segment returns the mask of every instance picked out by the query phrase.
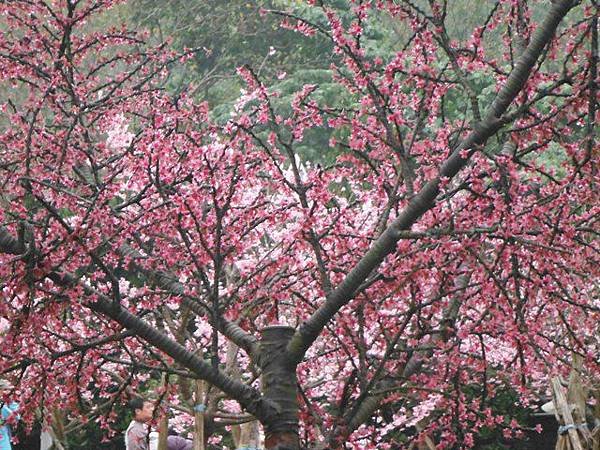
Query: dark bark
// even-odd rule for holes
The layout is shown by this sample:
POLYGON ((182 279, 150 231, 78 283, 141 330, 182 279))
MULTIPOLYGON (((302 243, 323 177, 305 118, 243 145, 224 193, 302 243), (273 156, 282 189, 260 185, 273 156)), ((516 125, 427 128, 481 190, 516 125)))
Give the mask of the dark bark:
POLYGON ((12 237, 9 232, 4 226, 0 226, 0 252, 9 254, 18 255, 24 254, 27 250, 24 245, 17 240, 12 237))
MULTIPOLYGON (((598 104, 597 95, 598 86, 596 82, 598 75, 598 60, 599 56, 598 45, 598 14, 591 21, 590 57, 589 76, 588 86, 589 94, 588 117, 586 125, 586 132, 587 136, 586 147, 586 155, 584 160, 579 165, 583 165, 592 158, 593 152, 596 147, 596 113, 598 104)), ((595 0, 593 3, 597 13, 600 13, 600 6, 595 0)), ((592 172, 595 176, 596 171, 592 172)))
POLYGON ((297 388, 296 365, 291 364, 287 356, 286 347, 295 332, 293 328, 285 326, 274 326, 263 329, 258 363, 262 371, 262 390, 266 399, 277 405, 278 412, 271 422, 263 423, 265 430, 265 446, 267 450, 298 450, 299 446, 298 427, 299 429, 298 418, 299 407, 297 397, 297 388))

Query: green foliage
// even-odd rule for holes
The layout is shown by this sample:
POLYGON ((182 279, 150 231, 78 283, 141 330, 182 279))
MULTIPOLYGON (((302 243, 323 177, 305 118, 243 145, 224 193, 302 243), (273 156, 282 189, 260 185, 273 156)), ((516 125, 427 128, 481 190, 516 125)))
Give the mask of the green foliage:
POLYGON ((279 27, 281 17, 263 10, 274 10, 287 6, 288 2, 261 0, 252 2, 239 0, 226 1, 212 0, 189 2, 182 0, 161 1, 149 0, 133 0, 129 7, 130 20, 139 27, 147 28, 157 42, 171 39, 174 49, 194 48, 199 50, 186 66, 172 69, 169 89, 179 91, 192 86, 194 94, 217 106, 231 101, 238 97, 240 85, 235 75, 235 68, 248 64, 262 77, 269 79, 282 72, 294 73, 298 67, 328 66, 328 62, 319 57, 321 53, 328 54, 331 47, 321 38, 302 40, 296 33, 279 27))

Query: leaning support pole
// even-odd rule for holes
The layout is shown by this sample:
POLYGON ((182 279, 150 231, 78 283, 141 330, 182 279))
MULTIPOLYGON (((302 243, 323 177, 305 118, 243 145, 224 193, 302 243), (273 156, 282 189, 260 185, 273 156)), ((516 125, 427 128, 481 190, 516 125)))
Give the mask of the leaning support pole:
POLYGON ((239 442, 237 446, 237 450, 260 450, 260 437, 259 426, 257 421, 254 420, 249 422, 241 424, 240 427, 240 433, 239 442))
POLYGON ((204 415, 205 405, 203 404, 204 394, 204 382, 201 380, 196 380, 195 385, 195 403, 194 410, 194 433, 193 450, 205 450, 204 441, 205 443, 204 428, 204 415))
POLYGON ((556 408, 556 415, 563 432, 559 427, 559 436, 556 449, 561 450, 571 449, 578 450, 584 450, 578 431, 581 424, 576 423, 566 396, 560 378, 556 377, 551 380, 553 397, 556 408))
POLYGON ((159 423, 159 433, 158 446, 157 450, 168 450, 168 430, 169 426, 168 417, 166 414, 161 419, 159 423))
MULTIPOLYGON (((168 414, 166 410, 168 410, 168 395, 165 399, 167 400, 166 404, 165 412, 164 416, 162 416, 159 422, 158 433, 159 431, 158 445, 157 450, 168 450, 168 435, 169 421, 168 414)), ((162 377, 162 383, 166 393, 169 388, 169 384, 168 379, 164 373, 162 377)))

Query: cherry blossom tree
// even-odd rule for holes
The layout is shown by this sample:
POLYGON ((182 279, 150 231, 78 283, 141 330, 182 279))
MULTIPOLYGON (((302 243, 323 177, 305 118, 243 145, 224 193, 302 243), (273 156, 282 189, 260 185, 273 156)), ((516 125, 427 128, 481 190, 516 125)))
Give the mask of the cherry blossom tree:
MULTIPOLYGON (((0 370, 11 379, 29 422, 38 407, 76 410, 99 401, 117 403, 155 370, 180 379, 203 379, 225 405, 256 418, 264 427, 267 449, 328 448, 401 448, 429 440, 444 448, 473 447, 482 429, 501 428, 507 439, 520 436, 519 424, 491 409, 495 395, 510 387, 524 406, 545 392, 549 375, 568 372, 573 354, 582 359, 582 377, 591 384, 598 378, 599 323, 596 170, 598 7, 597 2, 498 0, 466 40, 455 40, 445 24, 453 2, 351 1, 352 22, 343 21, 325 1, 308 1, 323 20, 312 22, 280 10, 284 27, 330 39, 336 51, 332 75, 348 96, 336 105, 317 100, 317 85, 305 85, 284 114, 275 105, 279 93, 249 67, 238 69, 247 86, 226 125, 214 124, 206 106, 183 93, 174 99, 162 88, 172 65, 185 63, 195 50, 182 54, 144 45, 143 37, 122 28, 102 29, 96 20, 117 2, 106 0, 17 0, 1 3, 2 132, 0 140, 0 268, 2 335, 0 370), (297 150, 309 129, 326 128, 338 160, 327 168, 304 160, 297 150), (369 29, 394 21, 406 32, 393 55, 379 55, 366 45, 369 29), (226 351, 237 352, 236 374, 227 368, 226 351)), ((115 420, 113 412, 98 418, 107 427, 115 420)))

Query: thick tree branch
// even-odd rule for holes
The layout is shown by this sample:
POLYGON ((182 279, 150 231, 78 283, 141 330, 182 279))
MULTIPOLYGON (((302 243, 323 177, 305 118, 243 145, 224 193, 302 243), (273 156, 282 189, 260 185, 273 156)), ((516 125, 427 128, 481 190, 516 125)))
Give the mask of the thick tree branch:
POLYGON ((0 253, 4 253, 16 255, 21 255, 25 253, 27 249, 23 244, 16 239, 14 239, 7 229, 0 225, 0 253))
MULTIPOLYGON (((587 136, 586 147, 586 155, 584 160, 580 164, 581 166, 591 159, 596 142, 596 113, 598 101, 597 94, 598 60, 599 56, 598 49, 598 15, 595 15, 591 22, 590 32, 591 36, 590 43, 590 51, 591 55, 590 59, 588 87, 589 91, 588 117, 586 124, 586 132, 587 136)), ((600 7, 595 0, 593 3, 597 13, 600 11, 600 7)))
POLYGON ((475 149, 483 145, 503 125, 502 116, 525 85, 537 60, 546 46, 551 40, 560 22, 575 4, 573 0, 554 1, 551 8, 545 19, 536 30, 528 46, 520 57, 511 73, 486 113, 482 122, 475 125, 473 130, 458 146, 440 168, 439 176, 429 181, 378 239, 341 283, 327 297, 322 306, 305 322, 301 325, 288 345, 290 363, 298 364, 326 325, 342 307, 353 298, 357 289, 373 270, 381 264, 387 255, 395 250, 401 231, 409 229, 422 215, 433 207, 438 194, 441 178, 452 178, 466 165, 475 149))
MULTIPOLYGON (((233 399, 237 400, 247 411, 256 416, 259 420, 268 422, 268 418, 276 413, 273 405, 263 398, 259 392, 248 386, 232 379, 219 370, 215 370, 212 366, 164 334, 154 327, 123 308, 116 308, 113 302, 107 297, 97 293, 90 288, 84 286, 85 293, 97 296, 97 300, 89 305, 91 309, 112 319, 138 336, 170 356, 182 366, 187 368, 193 372, 200 378, 209 382, 233 399)), ((62 276, 63 282, 71 283, 70 276, 62 276)), ((52 280, 57 281, 56 276, 52 280)))
POLYGON ((233 322, 227 320, 220 315, 213 319, 212 315, 203 309, 199 302, 190 297, 185 295, 184 287, 182 283, 165 273, 153 272, 147 271, 139 268, 135 268, 141 273, 151 276, 156 285, 174 295, 182 297, 181 303, 200 316, 206 316, 212 326, 252 357, 256 356, 258 349, 258 340, 253 336, 245 331, 239 326, 233 322))
MULTIPOLYGON (((236 401, 263 423, 267 423, 277 414, 275 406, 267 400, 255 389, 229 377, 219 370, 215 370, 212 366, 154 327, 114 302, 111 298, 98 292, 88 285, 82 284, 72 275, 52 272, 45 275, 56 284, 65 287, 81 285, 85 293, 96 300, 86 304, 90 309, 115 321, 125 328, 174 359, 177 363, 191 371, 201 379, 208 381, 236 401)), ((18 254, 18 250, 24 250, 22 245, 3 228, 0 228, 0 251, 7 253, 18 254)))

